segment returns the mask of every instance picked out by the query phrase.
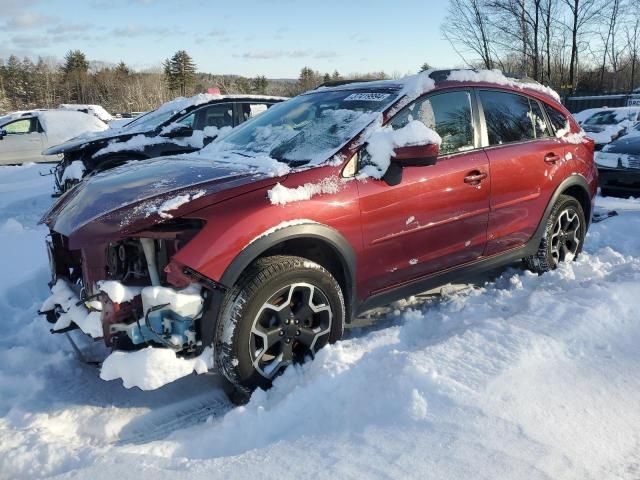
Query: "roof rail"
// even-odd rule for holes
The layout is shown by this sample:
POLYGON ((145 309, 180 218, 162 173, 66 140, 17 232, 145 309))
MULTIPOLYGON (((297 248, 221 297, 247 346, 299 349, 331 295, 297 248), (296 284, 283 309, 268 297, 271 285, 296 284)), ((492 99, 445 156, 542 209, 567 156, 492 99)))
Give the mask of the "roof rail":
POLYGON ((346 79, 342 80, 336 80, 332 81, 324 82, 315 88, 328 87, 333 87, 345 85, 353 83, 358 83, 376 81, 383 80, 381 79, 346 79))

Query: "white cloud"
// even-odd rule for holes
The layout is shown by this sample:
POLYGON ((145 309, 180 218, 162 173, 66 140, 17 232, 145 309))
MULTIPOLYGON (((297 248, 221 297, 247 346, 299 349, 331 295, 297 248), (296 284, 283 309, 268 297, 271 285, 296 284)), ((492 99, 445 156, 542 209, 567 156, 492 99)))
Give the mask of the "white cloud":
POLYGON ((4 30, 22 30, 35 28, 57 23, 60 21, 57 17, 43 15, 35 12, 23 11, 9 18, 4 26, 4 30))
POLYGON ((239 57, 247 59, 264 59, 287 58, 315 58, 317 59, 338 57, 337 53, 333 51, 318 51, 311 49, 299 49, 297 50, 259 50, 251 51, 238 55, 234 55, 235 57, 239 57))

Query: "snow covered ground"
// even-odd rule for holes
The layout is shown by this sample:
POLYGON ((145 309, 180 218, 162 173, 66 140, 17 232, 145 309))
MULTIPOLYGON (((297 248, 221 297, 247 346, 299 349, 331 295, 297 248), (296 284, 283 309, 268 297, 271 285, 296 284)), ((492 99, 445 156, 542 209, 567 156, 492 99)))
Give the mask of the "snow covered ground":
MULTIPOLYGON (((44 243, 45 229, 35 223, 50 201, 51 178, 37 175, 48 166, 0 167, 0 417, 0 479, 52 477, 100 479, 151 478, 310 478, 639 479, 640 471, 640 200, 597 199, 602 207, 618 209, 620 215, 592 226, 584 254, 576 263, 539 277, 514 267, 467 286, 448 286, 440 292, 409 299, 377 313, 378 323, 348 332, 346 340, 322 351, 314 362, 287 371, 269 392, 257 392, 246 407, 231 409, 222 392, 217 375, 190 376, 153 392, 124 389, 119 381, 103 382, 96 367, 79 362, 64 335, 49 335, 47 323, 35 313, 47 293, 48 270, 44 243)), ((89 355, 100 354, 96 345, 89 355)))

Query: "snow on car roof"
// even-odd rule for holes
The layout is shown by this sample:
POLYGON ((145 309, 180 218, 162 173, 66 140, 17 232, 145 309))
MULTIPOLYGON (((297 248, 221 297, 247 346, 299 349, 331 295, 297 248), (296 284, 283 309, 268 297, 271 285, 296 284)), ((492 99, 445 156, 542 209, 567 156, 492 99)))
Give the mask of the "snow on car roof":
POLYGON ((72 110, 47 110, 36 112, 50 143, 61 143, 69 139, 89 131, 102 131, 108 128, 106 124, 93 115, 87 114, 83 112, 72 110))
POLYGON ((281 97, 262 95, 239 94, 233 95, 225 95, 201 93, 190 97, 179 97, 163 104, 152 113, 156 114, 160 114, 168 112, 179 112, 188 108, 210 102, 215 100, 234 99, 282 100, 286 100, 288 97, 281 97))
POLYGON ((105 109, 101 105, 91 104, 62 104, 57 108, 67 110, 75 110, 80 111, 87 110, 88 113, 91 113, 97 117, 101 120, 105 122, 111 121, 114 117, 105 109))
POLYGON ((485 83, 506 86, 513 88, 533 90, 551 97, 557 101, 561 101, 559 95, 552 89, 532 80, 522 80, 505 76, 500 70, 462 70, 428 70, 417 74, 406 76, 399 79, 366 81, 345 83, 341 85, 320 87, 315 90, 324 89, 338 90, 353 89, 372 89, 387 88, 397 90, 410 97, 416 97, 435 88, 436 83, 447 82, 464 82, 485 83))

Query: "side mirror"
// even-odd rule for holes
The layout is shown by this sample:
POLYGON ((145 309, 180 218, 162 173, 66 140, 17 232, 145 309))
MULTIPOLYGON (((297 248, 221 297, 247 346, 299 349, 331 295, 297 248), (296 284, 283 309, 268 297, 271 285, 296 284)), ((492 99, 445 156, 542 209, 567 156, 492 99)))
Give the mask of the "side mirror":
POLYGON ((0 128, 0 140, 1 140, 7 135, 7 131, 4 129, 0 128))
POLYGON ((427 144, 411 146, 397 147, 394 151, 395 155, 391 159, 391 163, 397 163, 403 167, 416 166, 414 167, 435 165, 439 154, 439 145, 432 143, 427 144))
POLYGON ((180 125, 170 130, 160 134, 161 137, 170 138, 178 138, 189 137, 193 135, 193 128, 189 126, 185 125, 180 125))
POLYGON ((382 178, 388 185, 393 186, 397 185, 401 182, 403 167, 416 166, 428 166, 436 164, 439 153, 439 145, 432 143, 427 144, 400 147, 394 148, 394 155, 391 159, 389 167, 382 178))

